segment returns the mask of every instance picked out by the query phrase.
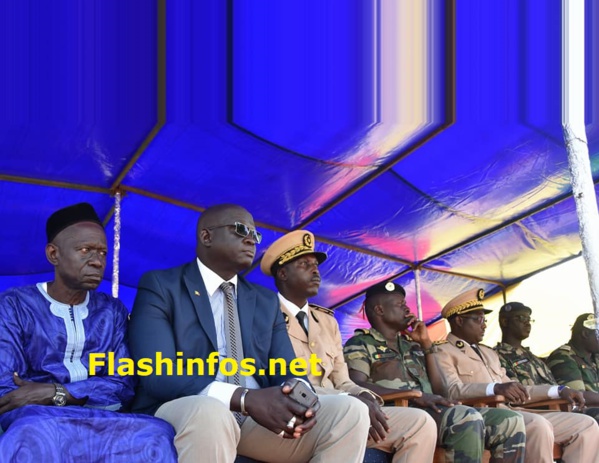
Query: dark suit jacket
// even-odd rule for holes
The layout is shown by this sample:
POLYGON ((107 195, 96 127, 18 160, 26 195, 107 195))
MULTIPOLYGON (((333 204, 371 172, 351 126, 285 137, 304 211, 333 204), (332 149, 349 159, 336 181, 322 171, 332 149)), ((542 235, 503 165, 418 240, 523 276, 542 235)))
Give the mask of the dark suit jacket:
MULTIPOLYGON (((196 395, 215 379, 215 375, 208 375, 207 367, 204 375, 161 375, 155 375, 156 355, 159 351, 163 358, 177 359, 176 352, 183 352, 183 358, 194 358, 207 359, 210 353, 218 351, 216 330, 208 295, 195 260, 190 263, 170 269, 149 272, 141 277, 129 325, 129 338, 131 354, 136 362, 143 358, 153 359, 154 373, 148 376, 141 376, 133 407, 133 411, 153 414, 163 403, 185 396, 196 395)), ((295 357, 276 294, 266 288, 251 284, 239 276, 237 288, 237 300, 244 353, 245 358, 255 359, 255 367, 267 369, 269 358, 282 358, 289 362, 295 357)), ((281 375, 278 370, 276 375, 253 375, 261 387, 280 385, 292 375, 281 375)))

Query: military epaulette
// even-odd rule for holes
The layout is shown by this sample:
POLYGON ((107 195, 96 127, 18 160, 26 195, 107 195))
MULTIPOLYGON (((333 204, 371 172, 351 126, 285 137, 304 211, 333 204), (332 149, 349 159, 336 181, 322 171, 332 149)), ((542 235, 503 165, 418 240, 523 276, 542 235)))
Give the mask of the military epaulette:
POLYGON ((441 345, 449 342, 445 339, 441 340, 438 340, 433 342, 433 344, 437 345, 441 345))
POLYGON ((368 335, 370 334, 370 330, 365 328, 354 329, 354 335, 368 335))
POLYGON ((334 311, 331 309, 330 309, 320 306, 310 303, 309 305, 311 309, 316 310, 320 312, 326 313, 327 315, 334 316, 334 311))

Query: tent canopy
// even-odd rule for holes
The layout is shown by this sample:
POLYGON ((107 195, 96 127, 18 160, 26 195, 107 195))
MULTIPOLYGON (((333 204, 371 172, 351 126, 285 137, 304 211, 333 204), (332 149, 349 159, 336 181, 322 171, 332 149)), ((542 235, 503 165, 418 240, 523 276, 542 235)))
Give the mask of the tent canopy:
MULTIPOLYGON (((307 228, 315 234, 318 248, 330 255, 322 266, 323 284, 315 302, 336 309, 344 337, 363 322, 357 315, 366 287, 389 278, 407 287, 409 303, 415 308, 415 270, 419 272, 424 320, 434 320, 445 303, 459 292, 480 286, 490 293, 579 254, 581 247, 561 127, 561 1, 545 0, 486 2, 475 1, 275 0, 226 2, 94 0, 82 2, 59 0, 52 2, 6 2, 2 5, 0 180, 1 241, 0 289, 51 278, 52 270, 44 255, 46 217, 57 208, 88 200, 104 219, 112 242, 114 192, 122 192, 120 267, 120 295, 130 308, 138 280, 145 271, 178 265, 194 258, 196 221, 202 209, 221 203, 236 203, 248 208, 265 237, 256 259, 274 240, 292 229, 307 228)), ((599 5, 586 0, 586 124, 594 182, 599 181, 599 5)), ((274 288, 256 263, 246 275, 252 281, 274 288)))

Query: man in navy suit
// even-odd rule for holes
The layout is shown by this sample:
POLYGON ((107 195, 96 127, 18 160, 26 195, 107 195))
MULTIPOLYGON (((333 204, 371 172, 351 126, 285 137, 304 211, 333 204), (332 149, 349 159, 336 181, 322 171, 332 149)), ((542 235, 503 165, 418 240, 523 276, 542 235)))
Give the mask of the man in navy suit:
POLYGON ((171 423, 176 431, 175 443, 180 462, 205 461, 233 462, 237 453, 269 462, 331 461, 360 462, 363 457, 369 421, 367 406, 347 396, 322 396, 316 405, 308 408, 290 399, 289 394, 296 381, 307 381, 279 371, 261 373, 261 369, 268 370, 270 358, 284 359, 288 366, 295 357, 276 294, 266 289, 249 283, 238 274, 251 266, 261 235, 256 230, 252 216, 244 208, 234 205, 219 205, 206 210, 197 221, 197 260, 179 267, 146 273, 141 279, 130 322, 130 346, 134 360, 163 358, 187 367, 187 359, 204 359, 207 365, 210 354, 217 355, 221 364, 227 356, 227 297, 220 285, 230 282, 234 287, 244 359, 253 359, 257 374, 243 378, 244 385, 238 385, 220 370, 211 373, 208 368, 201 374, 184 369, 173 374, 157 374, 157 361, 152 374, 142 377, 133 409, 152 414, 171 423))

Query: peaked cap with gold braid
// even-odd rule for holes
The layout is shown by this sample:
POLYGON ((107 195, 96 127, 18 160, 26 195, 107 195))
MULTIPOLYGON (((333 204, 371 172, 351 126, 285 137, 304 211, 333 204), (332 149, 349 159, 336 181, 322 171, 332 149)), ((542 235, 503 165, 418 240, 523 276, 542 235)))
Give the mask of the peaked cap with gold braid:
POLYGON ((314 236, 310 231, 304 230, 296 230, 286 234, 271 244, 265 253, 261 261, 261 269, 264 274, 269 276, 273 276, 272 269, 275 264, 280 267, 290 262, 303 255, 310 254, 314 255, 320 264, 326 260, 327 254, 323 252, 317 252, 314 248, 315 245, 314 236))
POLYGON ((484 299, 484 289, 476 289, 468 291, 457 296, 448 302, 443 308, 441 313, 442 317, 447 319, 454 315, 459 315, 474 311, 481 310, 486 314, 491 312, 493 310, 485 309, 481 301, 484 299))

